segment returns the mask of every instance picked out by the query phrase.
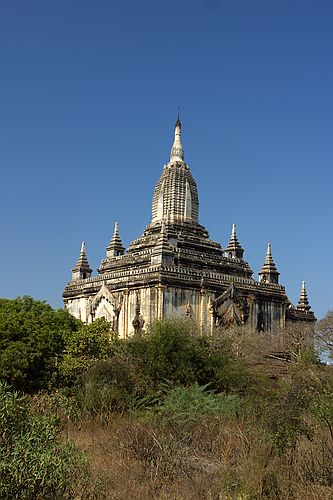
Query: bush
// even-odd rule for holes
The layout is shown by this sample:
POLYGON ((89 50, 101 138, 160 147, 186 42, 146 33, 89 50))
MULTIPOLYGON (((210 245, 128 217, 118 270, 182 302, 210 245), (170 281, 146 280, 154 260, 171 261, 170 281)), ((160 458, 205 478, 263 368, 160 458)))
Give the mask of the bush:
POLYGON ((195 347, 195 343, 191 334, 191 326, 188 322, 164 320, 153 323, 148 332, 146 339, 146 348, 144 360, 144 371, 155 384, 161 381, 169 380, 176 384, 193 384, 197 378, 195 363, 197 353, 195 347))
POLYGON ((28 296, 14 300, 0 299, 0 378, 5 379, 17 389, 27 391, 35 391, 47 387, 54 382, 58 361, 62 357, 65 346, 65 339, 78 329, 80 323, 66 311, 60 310, 55 311, 45 302, 37 301, 28 296))
POLYGON ((218 391, 233 390, 242 390, 253 382, 241 360, 237 359, 227 341, 216 339, 206 336, 198 336, 192 324, 187 321, 164 320, 153 323, 145 337, 135 338, 128 342, 126 346, 136 358, 142 374, 147 379, 146 383, 158 388, 161 383, 167 382, 173 385, 182 385, 189 386, 196 383, 200 385, 210 384, 211 388, 218 391))
POLYGON ((111 412, 122 412, 129 409, 132 405, 135 389, 134 381, 131 376, 131 371, 129 365, 121 360, 118 356, 114 355, 109 359, 97 362, 82 376, 82 384, 78 391, 78 399, 83 412, 90 415, 97 414, 103 415, 106 420, 111 412))
POLYGON ((217 395, 210 391, 207 391, 207 386, 201 386, 197 385, 188 388, 180 386, 169 390, 161 402, 157 406, 155 410, 155 414, 163 423, 172 424, 182 424, 195 421, 200 418, 206 416, 226 417, 237 414, 240 402, 238 397, 234 395, 219 394, 217 395))
POLYGON ((117 339, 112 336, 110 329, 110 323, 103 319, 99 319, 91 324, 87 325, 81 323, 76 331, 69 332, 64 341, 64 351, 59 361, 59 381, 63 384, 69 386, 73 384, 91 367, 99 360, 106 359, 114 353, 114 343, 117 339))
POLYGON ((87 476, 85 457, 70 442, 62 443, 59 438, 60 432, 53 417, 40 415, 31 409, 26 399, 17 392, 12 390, 6 382, 0 382, 0 495, 2 499, 20 499, 73 498, 81 487, 83 478, 87 476))

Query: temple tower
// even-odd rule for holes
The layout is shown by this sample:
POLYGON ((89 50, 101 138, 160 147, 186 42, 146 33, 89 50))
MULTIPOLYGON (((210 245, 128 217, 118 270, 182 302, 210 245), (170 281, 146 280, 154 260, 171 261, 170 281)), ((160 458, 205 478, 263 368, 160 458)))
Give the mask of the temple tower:
POLYGON ((91 276, 92 270, 89 265, 86 253, 85 245, 85 241, 83 241, 81 245, 81 249, 79 257, 75 266, 72 270, 72 280, 83 279, 89 278, 91 276))
POLYGON ((118 222, 115 223, 114 231, 113 235, 108 246, 106 250, 106 257, 108 258, 117 256, 125 254, 124 253, 125 249, 122 244, 119 234, 118 222))
POLYGON ((178 117, 175 125, 174 136, 174 141, 171 149, 170 160, 164 167, 162 174, 156 186, 153 199, 152 210, 152 224, 160 222, 163 220, 172 222, 177 221, 182 221, 198 223, 198 217, 199 205, 197 187, 189 168, 184 161, 184 152, 181 140, 181 123, 178 117))
POLYGON ((279 279, 279 275, 280 273, 278 272, 275 264, 272 257, 271 247, 270 243, 268 243, 267 250, 267 252, 265 260, 261 270, 258 274, 259 276, 259 282, 264 283, 273 283, 278 284, 279 279))
POLYGON ((229 242, 224 251, 219 242, 210 239, 209 232, 199 221, 199 203, 197 186, 185 158, 181 134, 182 126, 178 116, 174 129, 173 140, 169 160, 164 166, 153 195, 151 221, 144 230, 142 235, 132 241, 126 250, 121 241, 117 223, 96 276, 91 276, 92 271, 87 260, 84 241, 77 263, 72 272, 72 278, 63 293, 65 307, 76 317, 85 322, 90 322, 103 317, 109 321, 112 328, 123 338, 139 333, 156 319, 168 318, 189 318, 197 324, 199 333, 212 332, 216 327, 227 328, 233 325, 244 326, 253 331, 257 330, 272 333, 285 329, 286 322, 305 321, 311 325, 315 319, 310 309, 304 284, 298 306, 291 305, 283 286, 279 284, 279 274, 273 260, 270 244, 268 245, 266 257, 257 282, 253 277, 253 271, 244 259, 244 250, 238 240, 234 223, 229 242))
POLYGON ((298 304, 296 307, 298 310, 307 312, 310 311, 311 307, 308 299, 307 292, 305 284, 305 281, 302 281, 302 284, 300 296, 298 303, 298 304))
POLYGON ((224 252, 224 256, 231 258, 237 258, 242 259, 243 257, 244 251, 239 242, 237 237, 236 230, 236 226, 234 223, 232 226, 232 231, 230 240, 224 252))

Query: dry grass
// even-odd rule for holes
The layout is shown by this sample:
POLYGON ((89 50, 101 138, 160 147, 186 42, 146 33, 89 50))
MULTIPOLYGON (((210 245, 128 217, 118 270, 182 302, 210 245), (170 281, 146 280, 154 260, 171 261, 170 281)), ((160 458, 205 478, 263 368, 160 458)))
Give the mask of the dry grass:
POLYGON ((317 436, 311 444, 308 440, 301 441, 295 450, 280 456, 276 454, 262 429, 235 421, 222 422, 217 419, 207 417, 198 422, 174 428, 140 422, 127 417, 118 418, 107 426, 94 422, 82 422, 80 428, 71 423, 68 434, 90 457, 92 473, 97 485, 93 497, 118 500, 137 499, 181 499, 185 500, 246 499, 304 499, 313 500, 333 498, 333 487, 327 485, 332 467, 332 450, 327 442, 323 445, 327 436, 317 436))

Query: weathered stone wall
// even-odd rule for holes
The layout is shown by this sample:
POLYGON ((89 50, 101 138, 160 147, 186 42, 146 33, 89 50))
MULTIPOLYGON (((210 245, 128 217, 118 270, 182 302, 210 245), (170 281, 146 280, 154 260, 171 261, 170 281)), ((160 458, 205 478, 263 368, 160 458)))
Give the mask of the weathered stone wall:
MULTIPOLYGON (((237 302, 230 298, 226 300, 217 308, 214 316, 211 306, 212 302, 218 299, 214 293, 203 288, 183 288, 174 286, 156 285, 127 289, 118 290, 118 312, 111 292, 104 286, 105 294, 101 288, 98 299, 91 297, 82 297, 70 299, 66 302, 66 309, 77 318, 87 323, 102 317, 109 321, 118 331, 121 338, 127 338, 133 335, 135 330, 132 322, 139 317, 145 328, 155 320, 165 318, 188 318, 194 320, 200 332, 210 332, 219 322, 219 318, 228 317, 228 311, 232 310, 238 319, 242 318, 242 310, 237 302)), ((251 295, 243 298, 240 293, 241 300, 245 300, 248 306, 248 312, 244 324, 252 331, 256 330, 277 333, 285 329, 285 311, 283 302, 262 299, 251 295)))
POLYGON ((86 323, 90 322, 89 321, 89 314, 87 314, 87 311, 88 299, 84 297, 80 297, 69 300, 68 302, 65 302, 65 309, 67 310, 75 317, 86 323))

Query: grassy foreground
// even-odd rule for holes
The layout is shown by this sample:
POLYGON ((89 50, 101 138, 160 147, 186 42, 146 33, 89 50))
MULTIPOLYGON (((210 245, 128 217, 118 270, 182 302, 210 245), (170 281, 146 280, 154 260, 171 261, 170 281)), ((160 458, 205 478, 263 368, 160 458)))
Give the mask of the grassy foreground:
POLYGON ((319 364, 312 350, 291 350, 289 360, 276 359, 271 353, 281 350, 273 338, 248 334, 241 330, 219 332, 214 336, 199 336, 192 323, 166 321, 155 324, 143 335, 124 342, 111 334, 107 323, 101 321, 87 327, 44 304, 26 298, 0 304, 0 375, 4 381, 0 385, 0 497, 4 499, 150 499, 332 499, 333 493, 333 368, 319 364))

